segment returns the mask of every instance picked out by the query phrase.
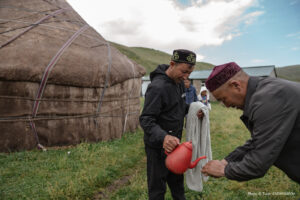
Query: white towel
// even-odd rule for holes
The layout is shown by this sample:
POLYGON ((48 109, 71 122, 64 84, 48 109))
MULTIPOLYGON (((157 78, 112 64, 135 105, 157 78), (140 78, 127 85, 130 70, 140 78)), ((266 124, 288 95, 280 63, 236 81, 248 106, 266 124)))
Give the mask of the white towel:
POLYGON ((211 144, 210 135, 209 114, 209 110, 207 106, 200 102, 191 103, 187 117, 186 126, 186 141, 192 141, 193 147, 192 161, 201 156, 207 156, 207 158, 200 160, 196 167, 192 169, 188 169, 185 176, 186 178, 186 183, 189 189, 201 192, 203 189, 203 181, 208 181, 208 176, 204 176, 201 171, 202 167, 210 160, 212 160, 211 144), (204 114, 203 120, 198 120, 197 113, 200 108, 204 114))

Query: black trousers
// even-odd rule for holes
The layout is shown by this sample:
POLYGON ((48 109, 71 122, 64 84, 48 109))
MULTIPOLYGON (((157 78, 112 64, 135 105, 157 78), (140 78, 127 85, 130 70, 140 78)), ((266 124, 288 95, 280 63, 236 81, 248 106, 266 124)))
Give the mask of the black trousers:
POLYGON ((170 189, 172 196, 174 200, 185 200, 184 191, 184 176, 175 174, 168 170, 165 165, 165 160, 166 156, 164 153, 163 149, 156 149, 145 146, 145 149, 147 157, 147 174, 148 192, 149 200, 163 200, 166 192, 166 182, 170 189))

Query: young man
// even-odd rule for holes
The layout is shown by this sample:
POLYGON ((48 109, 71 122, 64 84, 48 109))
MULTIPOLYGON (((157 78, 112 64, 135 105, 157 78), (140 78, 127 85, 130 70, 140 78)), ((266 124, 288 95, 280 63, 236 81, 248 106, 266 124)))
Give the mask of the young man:
POLYGON ((191 104, 191 103, 199 101, 197 96, 195 87, 192 84, 191 86, 191 81, 189 79, 185 79, 184 82, 185 90, 186 98, 186 102, 187 104, 191 104))
POLYGON ((299 101, 300 97, 300 84, 298 83, 270 77, 265 78, 259 77, 250 77, 235 63, 229 63, 215 67, 206 82, 206 86, 217 100, 223 102, 226 107, 232 107, 243 110, 243 114, 240 118, 251 133, 251 139, 247 141, 244 145, 237 148, 221 161, 215 160, 209 162, 203 167, 202 172, 213 177, 220 177, 225 176, 229 179, 240 181, 245 181, 257 178, 263 177, 270 167, 274 165, 286 173, 291 179, 300 184, 300 105, 299 101))
MULTIPOLYGON (((145 149, 147 157, 147 171, 148 191, 149 199, 158 200, 163 199, 166 191, 166 184, 167 182, 174 199, 183 200, 185 199, 184 192, 184 179, 183 175, 177 175, 168 170, 165 165, 165 160, 166 156, 164 152, 172 152, 176 146, 180 143, 185 115, 188 111, 188 106, 185 102, 185 93, 183 81, 188 78, 188 77, 193 70, 196 61, 196 57, 195 53, 188 50, 180 49, 174 51, 169 65, 161 64, 154 71, 150 73, 150 78, 151 82, 148 87, 145 96, 144 108, 140 117, 140 124, 144 131, 144 137, 145 149)), ((199 118, 203 117, 203 113, 200 109, 197 113, 199 118)))

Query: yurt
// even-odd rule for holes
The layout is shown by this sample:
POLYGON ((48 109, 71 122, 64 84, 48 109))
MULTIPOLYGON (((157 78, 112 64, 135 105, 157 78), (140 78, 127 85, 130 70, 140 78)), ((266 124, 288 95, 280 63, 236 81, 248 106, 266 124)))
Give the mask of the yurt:
POLYGON ((124 132, 133 131, 139 126, 138 118, 140 111, 140 103, 141 77, 145 74, 145 70, 135 62, 129 59, 112 46, 97 32, 82 19, 65 0, 0 0, 0 152, 7 152, 33 149, 37 147, 44 148, 55 146, 71 145, 83 142, 95 142, 120 138, 124 132))

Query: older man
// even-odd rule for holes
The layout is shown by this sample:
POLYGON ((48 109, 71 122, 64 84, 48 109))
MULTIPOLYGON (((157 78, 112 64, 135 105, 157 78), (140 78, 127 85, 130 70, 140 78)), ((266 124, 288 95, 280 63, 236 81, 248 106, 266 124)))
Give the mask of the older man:
MULTIPOLYGON (((141 126, 144 130, 144 137, 145 149, 147 157, 147 168, 148 190, 149 200, 153 199, 158 200, 163 199, 166 191, 166 182, 169 186, 174 199, 182 200, 185 199, 184 193, 183 176, 175 174, 168 170, 165 165, 165 160, 166 156, 164 151, 171 152, 181 141, 184 118, 188 110, 188 106, 185 102, 185 93, 183 81, 188 78, 188 77, 193 70, 196 60, 196 54, 188 50, 179 49, 173 51, 173 55, 170 62, 170 65, 163 64, 158 66, 150 75, 151 82, 148 87, 145 96, 144 108, 140 117, 140 122, 141 126)), ((202 117, 203 113, 199 110, 197 114, 199 118, 202 117)))
POLYGON ((265 78, 248 76, 236 63, 233 62, 215 67, 206 82, 206 86, 217 100, 223 102, 226 107, 231 107, 243 110, 243 114, 240 118, 251 133, 251 138, 244 145, 237 148, 221 161, 215 160, 209 162, 203 167, 202 172, 207 175, 215 177, 220 177, 225 176, 229 179, 240 181, 246 181, 252 179, 263 177, 273 164, 287 174, 291 179, 300 184, 300 105, 299 101, 300 97, 300 84, 298 83, 270 77, 265 78))

